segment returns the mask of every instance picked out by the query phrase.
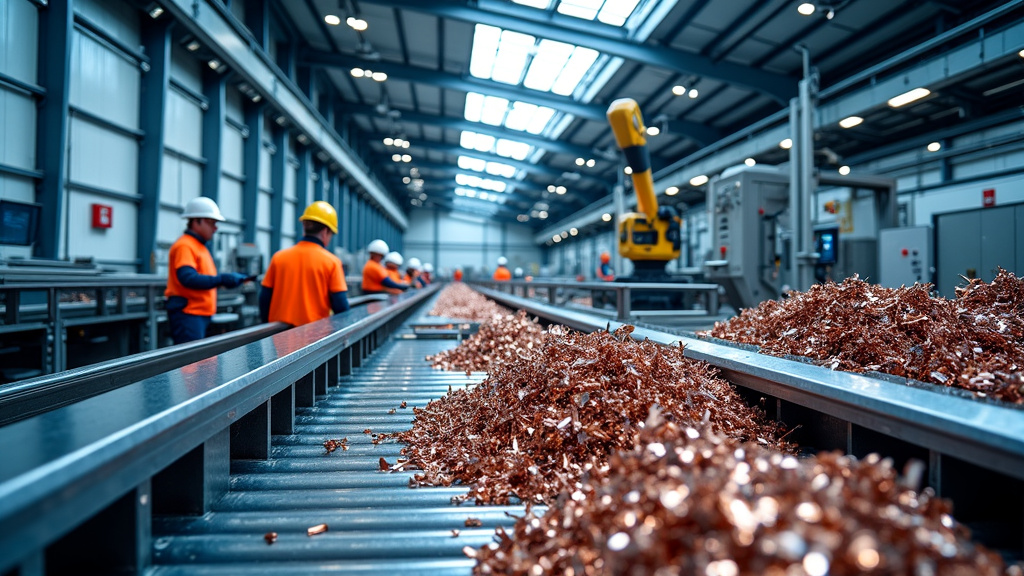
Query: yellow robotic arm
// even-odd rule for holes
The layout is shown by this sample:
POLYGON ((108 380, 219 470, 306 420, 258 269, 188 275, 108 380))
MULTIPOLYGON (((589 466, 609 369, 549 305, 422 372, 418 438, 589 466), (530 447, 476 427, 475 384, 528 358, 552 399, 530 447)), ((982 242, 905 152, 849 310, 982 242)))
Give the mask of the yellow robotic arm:
POLYGON ((607 117, 618 145, 623 151, 630 169, 639 211, 622 215, 619 224, 619 254, 633 261, 637 274, 663 275, 665 262, 680 257, 680 219, 670 207, 659 210, 654 188, 651 164, 645 136, 646 131, 638 105, 634 99, 624 98, 613 101, 607 110, 607 117))

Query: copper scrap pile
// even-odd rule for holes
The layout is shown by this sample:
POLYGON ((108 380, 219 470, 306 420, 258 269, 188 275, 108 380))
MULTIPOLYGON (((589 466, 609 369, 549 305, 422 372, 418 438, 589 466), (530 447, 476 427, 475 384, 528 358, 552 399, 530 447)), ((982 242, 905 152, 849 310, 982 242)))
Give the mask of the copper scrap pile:
POLYGON ((669 420, 692 425, 703 422, 727 437, 779 446, 780 426, 765 421, 761 412, 744 404, 727 382, 717 377, 714 369, 705 363, 685 358, 681 348, 667 348, 648 341, 637 342, 629 338, 633 328, 628 325, 611 334, 604 332, 584 334, 555 326, 539 346, 520 348, 510 362, 493 364, 488 378, 471 391, 457 390, 415 412, 414 429, 394 435, 409 445, 404 450, 412 468, 423 469, 412 482, 419 485, 469 484, 476 503, 509 503, 513 497, 532 502, 551 502, 559 493, 574 493, 584 472, 605 466, 612 451, 632 448, 651 407, 660 406, 669 420))
MULTIPOLYGON (((474 574, 626 574, 835 575, 871 574, 992 575, 1004 573, 1000 556, 968 541, 968 532, 950 516, 950 504, 927 489, 919 494, 897 475, 890 462, 873 455, 862 461, 833 452, 804 459, 729 439, 711 432, 658 421, 655 413, 633 449, 611 456, 607 467, 594 467, 564 501, 538 517, 529 512, 517 521, 510 536, 499 529, 496 542, 478 549, 466 547, 463 552, 477 560, 474 574)), ((1006 573, 1021 573, 1015 567, 1006 573)))
POLYGON ((480 325, 477 332, 462 342, 457 347, 426 358, 434 367, 446 370, 485 371, 495 362, 507 362, 519 357, 520 349, 531 349, 542 344, 544 337, 543 329, 538 323, 527 318, 525 311, 520 310, 517 314, 497 315, 480 325))
POLYGON ((921 381, 967 389, 977 394, 1019 404, 1024 402, 1024 280, 1002 269, 989 285, 977 279, 958 289, 956 300, 929 297, 930 284, 890 289, 852 278, 841 282, 816 285, 805 293, 795 293, 785 301, 766 301, 702 334, 727 340, 758 345, 764 354, 805 356, 834 369, 859 372, 876 371, 921 381))
POLYGON ((490 320, 494 316, 511 314, 512 311, 487 298, 461 282, 456 282, 447 286, 440 292, 433 308, 428 314, 432 316, 480 321, 490 320))

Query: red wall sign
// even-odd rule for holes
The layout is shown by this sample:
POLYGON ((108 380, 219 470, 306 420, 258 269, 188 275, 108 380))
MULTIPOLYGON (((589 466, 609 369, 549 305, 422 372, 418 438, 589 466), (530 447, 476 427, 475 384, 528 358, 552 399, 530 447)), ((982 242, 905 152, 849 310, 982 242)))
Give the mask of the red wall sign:
POLYGON ((112 228, 112 206, 97 204, 92 204, 92 228, 112 228))
POLYGON ((983 192, 983 207, 995 207, 995 189, 984 189, 983 192))

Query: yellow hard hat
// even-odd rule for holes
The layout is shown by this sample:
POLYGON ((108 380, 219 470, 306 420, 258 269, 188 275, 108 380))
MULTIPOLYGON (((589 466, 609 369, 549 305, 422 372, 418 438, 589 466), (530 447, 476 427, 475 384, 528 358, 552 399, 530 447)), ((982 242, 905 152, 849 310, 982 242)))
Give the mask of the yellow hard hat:
POLYGON ((320 223, 326 226, 336 235, 338 231, 338 219, 336 210, 328 203, 324 201, 316 201, 308 206, 302 215, 299 219, 301 221, 311 221, 320 223))

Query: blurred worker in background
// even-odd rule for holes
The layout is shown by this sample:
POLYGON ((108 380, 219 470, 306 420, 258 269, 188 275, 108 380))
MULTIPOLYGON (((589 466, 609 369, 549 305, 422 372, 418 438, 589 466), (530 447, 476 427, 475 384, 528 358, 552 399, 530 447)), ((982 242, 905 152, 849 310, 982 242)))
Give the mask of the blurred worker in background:
POLYGON ((423 288, 426 284, 422 282, 421 273, 422 264, 418 258, 412 257, 407 261, 406 268, 406 274, 404 281, 412 287, 415 288, 423 288))
POLYGON ((264 322, 282 322, 296 326, 303 325, 349 310, 349 304, 343 266, 339 258, 326 248, 338 230, 337 212, 328 202, 316 201, 308 206, 300 218, 304 235, 294 246, 279 251, 273 255, 263 279, 259 300, 260 315, 264 322))
POLYGON ((456 268, 453 274, 453 280, 457 282, 461 282, 463 278, 463 272, 460 266, 456 268))
POLYGON ((610 263, 610 254, 607 252, 602 252, 600 256, 600 263, 597 268, 596 275, 600 280, 609 282, 615 280, 615 275, 610 263))
POLYGON ((510 271, 507 267, 508 260, 503 256, 497 259, 497 264, 498 266, 493 274, 493 280, 498 281, 510 281, 512 276, 510 271))
POLYGON ((422 271, 421 276, 425 285, 430 285, 432 282, 433 267, 431 263, 424 263, 422 271))
POLYGON ((513 277, 517 279, 522 278, 524 273, 522 268, 520 267, 516 267, 513 272, 513 277))
MULTIPOLYGON (((397 251, 391 251, 386 255, 382 261, 389 275, 390 279, 397 283, 404 283, 403 277, 400 268, 405 260, 397 251)), ((386 288, 385 291, 390 294, 399 294, 403 290, 395 288, 386 288)))
POLYGON ((364 294, 386 293, 388 288, 403 291, 409 288, 409 285, 391 279, 386 268, 381 262, 390 251, 388 246, 382 239, 375 239, 368 246, 369 259, 364 266, 362 273, 362 290, 364 294))
POLYGON ((244 282, 254 280, 241 273, 230 273, 218 274, 213 258, 207 245, 217 230, 217 223, 225 220, 216 203, 211 198, 199 197, 188 202, 181 217, 187 220, 187 226, 183 235, 171 246, 169 254, 169 275, 165 293, 168 324, 174 344, 179 344, 204 338, 208 327, 217 307, 217 287, 235 288, 244 282))

